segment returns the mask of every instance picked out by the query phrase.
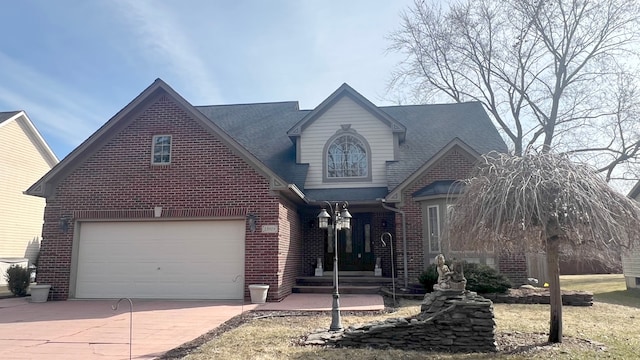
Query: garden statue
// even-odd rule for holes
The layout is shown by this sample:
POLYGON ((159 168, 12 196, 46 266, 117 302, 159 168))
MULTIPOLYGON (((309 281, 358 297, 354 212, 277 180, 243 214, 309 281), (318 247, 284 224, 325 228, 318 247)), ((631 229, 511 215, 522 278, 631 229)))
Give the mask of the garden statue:
POLYGON ((433 287, 434 290, 458 290, 462 291, 465 290, 466 284, 466 279, 464 278, 462 262, 456 261, 453 265, 453 272, 445 263, 445 259, 443 254, 438 254, 435 259, 437 265, 438 279, 437 283, 433 287))
POLYGON ((374 270, 374 276, 382 276, 381 261, 381 257, 377 257, 376 260, 376 262, 374 270))
POLYGON ((315 276, 321 277, 322 275, 323 277, 323 267, 322 258, 320 257, 318 257, 317 262, 317 266, 315 269, 315 276))

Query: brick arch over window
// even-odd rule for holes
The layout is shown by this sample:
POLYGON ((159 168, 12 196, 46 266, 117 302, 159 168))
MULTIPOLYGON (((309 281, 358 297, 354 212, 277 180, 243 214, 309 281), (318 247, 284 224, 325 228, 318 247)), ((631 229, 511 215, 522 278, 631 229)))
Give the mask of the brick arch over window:
POLYGON ((343 126, 342 129, 337 131, 325 144, 323 151, 323 182, 348 182, 371 181, 371 149, 366 139, 348 126, 343 126))

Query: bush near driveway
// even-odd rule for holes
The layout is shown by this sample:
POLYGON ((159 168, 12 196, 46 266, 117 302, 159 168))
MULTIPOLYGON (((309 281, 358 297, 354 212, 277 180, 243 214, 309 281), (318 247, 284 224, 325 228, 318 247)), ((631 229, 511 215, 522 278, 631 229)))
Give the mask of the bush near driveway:
POLYGON ((12 294, 16 296, 26 296, 28 287, 30 283, 30 271, 26 268, 19 265, 13 265, 6 270, 5 278, 8 283, 8 287, 12 294))

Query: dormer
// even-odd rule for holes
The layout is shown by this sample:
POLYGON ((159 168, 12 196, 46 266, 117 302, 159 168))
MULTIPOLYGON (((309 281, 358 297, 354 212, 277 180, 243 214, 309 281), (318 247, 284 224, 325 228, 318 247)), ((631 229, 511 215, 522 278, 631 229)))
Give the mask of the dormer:
POLYGON ((386 162, 396 160, 396 154, 399 144, 404 141, 406 130, 402 124, 370 102, 347 84, 344 84, 290 129, 287 134, 296 145, 296 162, 300 164, 310 164, 304 189, 374 187, 387 187, 386 170, 386 162))

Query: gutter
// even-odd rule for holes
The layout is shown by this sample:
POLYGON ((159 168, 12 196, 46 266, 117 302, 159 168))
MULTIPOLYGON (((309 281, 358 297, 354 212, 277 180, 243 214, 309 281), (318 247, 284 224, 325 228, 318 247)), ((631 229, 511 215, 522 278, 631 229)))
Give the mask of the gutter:
POLYGON ((309 200, 301 190, 294 184, 288 184, 287 188, 302 199, 304 202, 308 204, 309 202, 309 200))
POLYGON ((404 288, 407 289, 408 287, 408 275, 407 268, 408 270, 407 251, 406 225, 406 216, 405 212, 393 207, 391 207, 386 204, 386 200, 383 198, 379 199, 383 208, 397 213, 401 214, 402 218, 403 245, 403 262, 404 284, 404 288))

